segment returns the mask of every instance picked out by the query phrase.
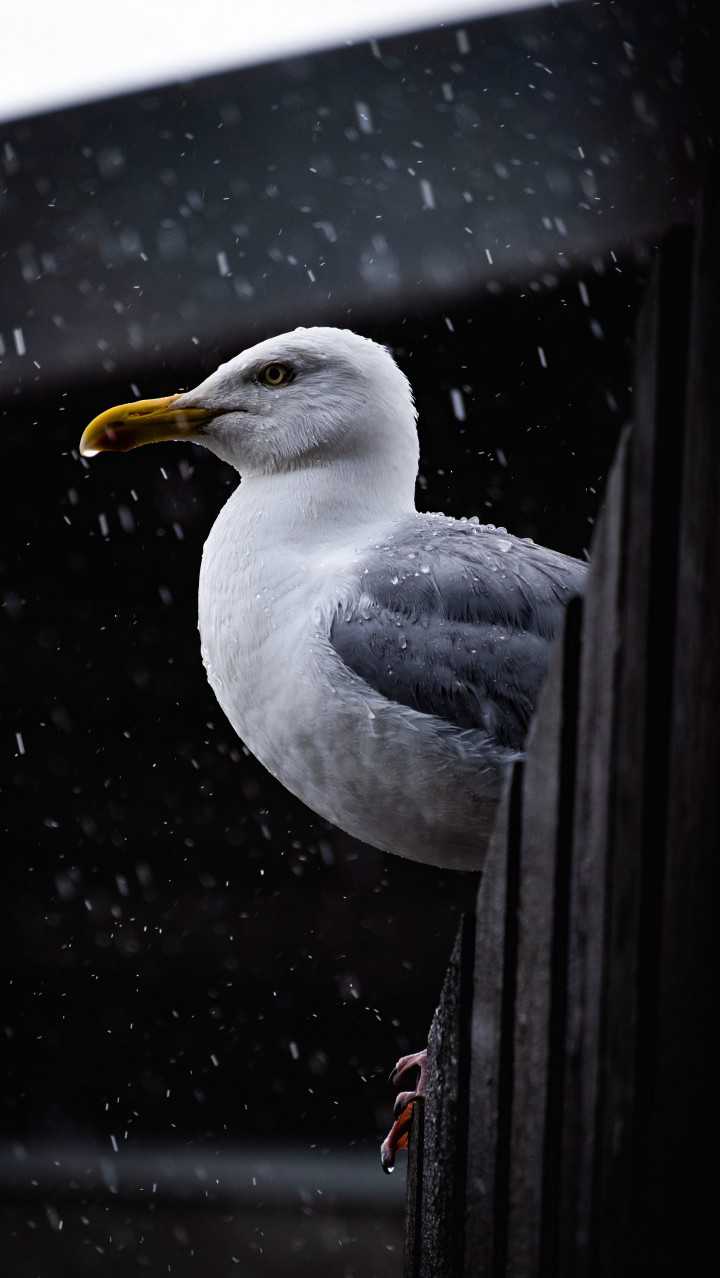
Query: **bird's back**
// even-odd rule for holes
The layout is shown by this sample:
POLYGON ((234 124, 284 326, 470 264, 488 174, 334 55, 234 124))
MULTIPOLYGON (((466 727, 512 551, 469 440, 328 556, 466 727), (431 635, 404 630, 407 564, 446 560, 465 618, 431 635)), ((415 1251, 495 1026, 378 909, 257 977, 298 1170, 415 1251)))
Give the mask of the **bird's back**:
POLYGON ((520 750, 548 663, 550 643, 557 632, 567 601, 584 588, 585 563, 507 533, 503 528, 434 515, 417 515, 401 522, 367 551, 360 573, 356 598, 335 613, 331 634, 332 644, 348 667, 387 698, 462 728, 487 732, 502 748, 520 750))

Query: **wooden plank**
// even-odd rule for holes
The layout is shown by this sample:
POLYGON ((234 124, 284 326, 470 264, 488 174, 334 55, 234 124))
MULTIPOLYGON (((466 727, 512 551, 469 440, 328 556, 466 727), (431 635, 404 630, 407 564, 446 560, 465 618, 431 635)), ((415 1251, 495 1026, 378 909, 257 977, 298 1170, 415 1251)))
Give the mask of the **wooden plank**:
POLYGON ((614 759, 605 896, 607 904, 595 1160, 589 1244, 590 1273, 614 1278, 643 1259, 640 1164, 649 1101, 645 1081, 651 1062, 658 918, 658 888, 661 881, 668 778, 667 763, 679 484, 678 457, 687 344, 688 240, 674 233, 661 252, 639 331, 634 430, 631 443, 627 515, 620 587, 620 649, 617 673, 614 759))
POLYGON ((579 712, 579 692, 584 622, 584 600, 576 599, 568 605, 563 639, 562 706, 556 825, 555 868, 550 981, 550 1020, 547 1052, 548 1064, 547 1091, 543 1158, 540 1272, 551 1278, 556 1277, 560 1227, 559 1210, 563 1148, 562 1126, 566 1100, 565 1044, 567 1035, 570 919, 570 895, 574 834, 574 820, 577 780, 577 743, 579 712))
POLYGON ((554 1250, 553 1185, 557 1172, 556 1115, 562 1096, 561 1055, 554 1048, 558 1033, 564 1039, 567 909, 572 820, 580 633, 580 602, 568 609, 562 638, 556 643, 528 741, 524 774, 517 935, 517 977, 509 1182, 507 1272, 515 1278, 529 1278, 542 1272, 554 1250))
POLYGON ((499 810, 477 898, 472 1023, 472 1040, 468 1126, 469 1137, 467 1170, 464 1273, 467 1278, 484 1278, 504 1273, 507 1244, 507 1207, 514 1036, 517 902, 522 802, 522 764, 517 764, 499 810))
POLYGON ((406 1188, 406 1229, 403 1278, 419 1278, 422 1246, 423 1199, 422 1192, 424 1151, 424 1100, 420 1097, 414 1104, 409 1137, 406 1188))
POLYGON ((657 1070, 649 1082, 654 1099, 648 1118, 645 1175, 649 1217, 647 1235, 653 1242, 652 1258, 680 1272, 700 1272, 702 1260, 714 1246, 714 1185, 706 1170, 713 1162, 715 1153, 709 1118, 715 1093, 714 1006, 710 978, 715 958, 715 869, 720 851, 720 390, 718 383, 717 335, 720 330, 720 185, 716 176, 703 197, 694 270, 685 436, 682 463, 677 591, 677 629, 675 633, 667 826, 667 856, 663 883, 657 977, 657 1032, 653 1045, 657 1070))
POLYGON ((608 1278, 666 1267, 672 1244, 692 1231, 682 1170, 693 1156, 689 1125, 701 1123, 710 1083, 701 1049, 711 1005, 700 988, 711 951, 710 867, 720 835, 716 779, 720 770, 719 584, 715 565, 720 537, 718 494, 720 451, 709 315, 717 316, 717 261, 701 266, 708 281, 694 320, 697 340, 691 399, 697 424, 682 442, 689 290, 688 237, 678 233, 664 248, 643 317, 639 344, 635 431, 624 443, 609 485, 607 506, 597 534, 581 647, 579 609, 569 609, 564 640, 555 653, 522 768, 518 767, 501 810, 478 898, 470 1064, 464 1045, 471 958, 455 956, 432 1038, 435 1076, 426 1114, 421 1265, 421 1277, 608 1278), (463 1087, 469 1087, 467 1168, 462 1145, 463 1087), (681 1228, 669 1228, 673 1195, 686 1206, 681 1228), (677 1105, 689 1062, 694 1071, 689 1098, 677 1105), (464 1265, 460 1269, 463 1195, 467 1191, 464 1265), (687 635, 674 627, 678 607, 689 618, 687 635))
POLYGON ((581 1278, 587 1272, 595 1142, 595 1113, 597 1101, 601 979, 604 956, 606 850, 608 837, 610 778, 613 765, 614 692, 618 655, 620 570, 626 500, 628 435, 624 434, 609 478, 606 496, 593 541, 589 582, 585 592, 577 744, 577 770, 569 912, 568 975, 568 1008, 564 1054, 564 1102, 561 1120, 562 1162, 558 1200, 558 1247, 556 1272, 559 1278, 581 1278))
POLYGON ((474 916, 468 915, 463 918, 444 983, 439 1005, 432 1022, 428 1043, 429 1071, 424 1116, 422 1187, 422 1221, 419 1278, 457 1278, 462 1264, 464 1242, 469 1080, 471 1044, 470 1037, 475 923, 474 916))

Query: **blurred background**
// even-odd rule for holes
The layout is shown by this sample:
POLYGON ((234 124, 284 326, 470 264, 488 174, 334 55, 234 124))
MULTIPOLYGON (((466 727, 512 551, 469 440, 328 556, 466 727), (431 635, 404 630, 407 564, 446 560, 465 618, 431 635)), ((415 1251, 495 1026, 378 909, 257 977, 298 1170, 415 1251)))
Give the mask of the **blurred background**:
POLYGON ((78 4, 11 14, 0 95, 0 412, 7 453, 2 553, 3 1036, 0 1240, 6 1273, 22 1278, 131 1273, 289 1275, 388 1278, 402 1273, 403 1173, 382 1177, 377 1146, 391 1120, 388 1072, 398 1054, 423 1046, 461 911, 472 903, 477 877, 431 870, 363 847, 306 811, 263 771, 229 729, 205 681, 196 632, 196 583, 202 543, 237 477, 203 450, 177 444, 87 463, 76 450, 85 422, 112 403, 189 388, 228 356, 272 333, 315 322, 349 326, 388 345, 413 383, 420 412, 419 507, 493 522, 579 556, 587 553, 608 467, 631 408, 633 328, 654 245, 667 226, 690 219, 705 128, 691 73, 701 25, 683 3, 446 4, 441 1, 354 6, 351 17, 322 4, 265 3, 262 16, 215 0, 200 19, 174 4, 144 14, 131 2, 111 20, 78 4))

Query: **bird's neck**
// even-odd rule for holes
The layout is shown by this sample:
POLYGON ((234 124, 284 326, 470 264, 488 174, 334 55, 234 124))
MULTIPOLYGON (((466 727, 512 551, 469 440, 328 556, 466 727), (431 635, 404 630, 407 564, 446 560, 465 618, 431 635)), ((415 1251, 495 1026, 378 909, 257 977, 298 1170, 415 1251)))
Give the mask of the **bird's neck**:
POLYGON ((389 524, 414 510, 415 473, 402 464, 379 466, 378 459, 353 458, 327 466, 313 466, 272 474, 253 474, 244 477, 232 500, 235 518, 243 525, 257 547, 285 544, 288 548, 337 542, 360 531, 389 524))

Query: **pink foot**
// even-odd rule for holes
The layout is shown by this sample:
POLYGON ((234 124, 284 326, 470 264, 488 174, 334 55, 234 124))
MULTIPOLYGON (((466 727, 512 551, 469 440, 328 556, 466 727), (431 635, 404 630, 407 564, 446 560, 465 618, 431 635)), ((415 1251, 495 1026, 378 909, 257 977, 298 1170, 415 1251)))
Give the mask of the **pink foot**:
POLYGON ((420 1052, 400 1058, 391 1072, 390 1081, 396 1084, 409 1069, 418 1068, 419 1074, 415 1090, 398 1092, 393 1109, 395 1121, 381 1147, 381 1164, 384 1171, 390 1174, 394 1169, 395 1157, 398 1150, 407 1149, 414 1101, 425 1095, 428 1076, 427 1049, 420 1052))

